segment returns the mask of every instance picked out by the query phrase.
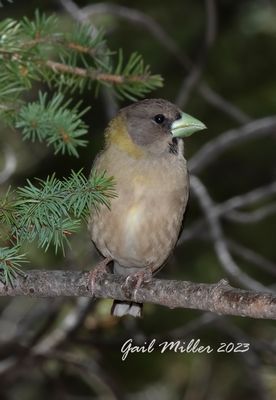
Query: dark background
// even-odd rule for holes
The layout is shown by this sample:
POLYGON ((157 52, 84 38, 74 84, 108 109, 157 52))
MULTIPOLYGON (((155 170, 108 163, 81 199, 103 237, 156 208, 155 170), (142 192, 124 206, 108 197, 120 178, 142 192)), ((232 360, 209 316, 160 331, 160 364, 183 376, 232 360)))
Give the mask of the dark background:
MULTIPOLYGON (((143 320, 115 319, 109 316, 110 300, 91 303, 83 299, 75 300, 61 299, 55 300, 7 299, 2 301, 0 320, 0 399, 47 399, 168 399, 203 400, 274 399, 276 395, 276 327, 274 322, 237 317, 223 317, 190 310, 171 310, 160 306, 146 305, 143 320), (231 343, 250 342, 250 351, 243 353, 224 353, 182 354, 171 351, 161 354, 157 351, 149 354, 130 354, 126 361, 121 361, 121 346, 127 338, 133 338, 142 344, 152 339, 189 341, 194 338, 216 349, 221 342, 231 343), (72 317, 77 320, 72 329, 72 317), (46 346, 44 353, 39 346, 46 346)), ((186 140, 186 159, 191 159, 203 146, 228 130, 237 128, 251 121, 275 114, 276 100, 276 2, 267 0, 245 1, 222 0, 215 2, 215 10, 211 9, 214 2, 194 0, 146 1, 116 1, 108 3, 137 9, 142 12, 142 24, 120 18, 112 13, 94 15, 90 22, 106 30, 108 46, 114 50, 122 48, 126 57, 134 51, 140 52, 153 72, 164 76, 164 87, 152 93, 148 97, 161 97, 180 104, 185 111, 197 117, 208 126, 208 131, 197 134, 186 140), (188 92, 180 90, 191 76, 185 56, 200 70, 185 101, 180 97, 188 92), (219 97, 218 106, 214 106, 199 89, 204 81, 219 97), (162 37, 153 35, 154 21, 161 27, 171 40, 169 48, 162 37), (233 105, 236 115, 230 112, 233 105)), ((20 134, 0 125, 0 144, 8 143, 16 152, 18 167, 12 177, 0 189, 4 192, 9 185, 24 185, 26 178, 45 177, 53 172, 60 176, 68 175, 71 169, 83 168, 88 175, 94 156, 103 144, 103 130, 117 106, 108 107, 107 92, 102 92, 97 99, 91 91, 74 98, 82 98, 85 105, 91 105, 91 110, 85 118, 90 127, 88 148, 81 150, 79 159, 57 156, 41 144, 32 144, 20 141, 20 134)), ((217 204, 276 180, 276 129, 271 134, 245 141, 224 152, 198 174, 213 199, 217 204)), ((276 215, 274 194, 240 210, 250 214, 263 207, 274 205, 274 212, 269 212, 256 222, 240 223, 222 219, 225 237, 254 252, 251 260, 245 258, 245 251, 239 254, 230 250, 241 270, 264 285, 275 287, 276 263, 276 215), (270 271, 265 270, 266 261, 271 266, 270 271)), ((215 253, 207 224, 190 240, 183 239, 159 277, 214 283, 225 277, 236 287, 243 286, 227 275, 215 253)), ((46 268, 89 269, 97 260, 85 228, 72 239, 72 248, 68 250, 65 258, 50 251, 46 255, 34 247, 30 247, 31 268, 46 268)), ((58 1, 13 1, 0 8, 0 18, 32 16, 36 8, 47 13, 57 12, 65 29, 70 29, 71 19, 58 1)), ((185 221, 184 234, 203 215, 196 199, 192 193, 185 221)), ((82 7, 95 2, 76 1, 76 5, 82 7)), ((36 99, 37 87, 28 95, 30 99, 36 99)), ((120 101, 118 108, 129 103, 120 101)))

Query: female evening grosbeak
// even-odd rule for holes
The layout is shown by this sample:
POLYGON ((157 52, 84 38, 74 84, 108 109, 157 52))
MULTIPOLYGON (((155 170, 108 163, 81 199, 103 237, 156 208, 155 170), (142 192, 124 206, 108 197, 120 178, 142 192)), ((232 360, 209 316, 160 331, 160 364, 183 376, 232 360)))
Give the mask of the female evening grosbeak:
MULTIPOLYGON (((105 132, 105 148, 96 158, 92 170, 101 171, 106 171, 107 175, 115 178, 117 197, 112 199, 110 209, 103 205, 97 211, 92 213, 88 223, 92 241, 105 259, 92 274, 91 283, 98 272, 104 269, 109 262, 113 260, 113 272, 135 280, 137 288, 154 273, 162 267, 175 246, 179 236, 189 193, 189 185, 186 161, 183 154, 183 138, 189 136, 195 132, 207 128, 202 122, 184 113, 175 105, 163 99, 147 99, 135 103, 120 110, 118 114, 109 124, 105 132)), ((118 316, 129 314, 136 316, 141 316, 142 304, 115 300, 112 309, 112 314, 118 316)))

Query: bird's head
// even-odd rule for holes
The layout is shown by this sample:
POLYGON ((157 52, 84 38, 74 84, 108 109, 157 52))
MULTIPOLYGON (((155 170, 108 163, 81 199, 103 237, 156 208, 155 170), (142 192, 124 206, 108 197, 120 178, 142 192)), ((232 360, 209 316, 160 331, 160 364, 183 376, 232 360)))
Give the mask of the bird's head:
POLYGON ((118 116, 112 121, 107 131, 107 141, 116 144, 131 155, 138 156, 151 154, 160 155, 166 153, 177 153, 178 141, 198 131, 207 128, 204 124, 198 120, 183 112, 175 105, 163 99, 146 99, 135 103, 120 110, 118 116))

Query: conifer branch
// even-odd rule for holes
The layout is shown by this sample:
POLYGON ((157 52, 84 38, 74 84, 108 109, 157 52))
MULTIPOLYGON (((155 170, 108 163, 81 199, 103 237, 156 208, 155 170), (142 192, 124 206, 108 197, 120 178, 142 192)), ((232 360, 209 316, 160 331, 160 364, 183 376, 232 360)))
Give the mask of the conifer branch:
POLYGON ((22 91, 30 89, 35 81, 42 81, 54 86, 59 89, 66 88, 71 91, 89 89, 93 83, 97 92, 99 83, 112 87, 119 97, 124 97, 135 99, 162 85, 162 78, 158 75, 152 75, 148 66, 145 66, 141 55, 133 53, 124 66, 122 51, 118 52, 118 62, 115 61, 116 54, 108 49, 102 30, 97 32, 88 24, 76 25, 71 32, 63 32, 58 29, 58 21, 54 16, 47 17, 37 11, 33 22, 25 17, 19 22, 9 19, 0 22, 0 33, 4 38, 0 46, 0 60, 6 61, 0 67, 0 105, 8 102, 7 94, 13 94, 12 99, 20 95, 22 91), (1 80, 2 77, 10 79, 1 80))
MULTIPOLYGON (((68 98, 67 93, 94 88, 96 94, 102 84, 114 91, 118 97, 135 100, 163 84, 160 75, 152 75, 148 66, 145 66, 141 55, 134 52, 125 63, 121 49, 117 55, 108 48, 103 32, 94 30, 89 24, 77 24, 69 31, 62 31, 58 20, 54 15, 47 16, 36 11, 33 20, 25 17, 20 20, 6 19, 0 22, 0 119, 21 131, 23 140, 43 142, 54 149, 55 154, 59 153, 78 156, 78 148, 86 146, 87 142, 83 137, 89 129, 82 118, 89 108, 81 109, 81 103, 74 105, 72 99, 68 98), (25 93, 33 89, 37 81, 57 90, 51 97, 46 93, 38 92, 38 99, 26 104, 25 93)), ((102 204, 109 207, 109 199, 115 195, 113 180, 103 175, 95 174, 87 180, 80 171, 63 180, 59 180, 54 176, 49 177, 44 181, 30 182, 24 187, 14 191, 10 191, 0 199, 0 272, 5 282, 11 282, 21 264, 26 258, 21 249, 24 243, 36 241, 38 245, 46 251, 52 244, 56 251, 60 247, 64 252, 64 246, 71 234, 77 230, 82 220, 86 218, 90 211, 102 204)))
POLYGON ((90 109, 88 107, 79 112, 80 103, 70 109, 71 99, 64 103, 64 96, 59 93, 55 94, 49 101, 47 98, 47 94, 39 92, 38 101, 22 106, 18 113, 16 127, 22 130, 23 140, 29 139, 33 142, 38 141, 45 141, 48 146, 51 145, 55 148, 55 154, 59 153, 73 155, 78 157, 78 153, 77 148, 81 146, 86 146, 87 141, 81 138, 87 133, 88 127, 80 118, 90 109))
POLYGON ((39 247, 47 251, 52 244, 57 252, 59 248, 64 252, 65 244, 69 244, 68 239, 79 228, 82 220, 86 220, 90 212, 101 204, 109 208, 109 200, 116 195, 113 179, 108 177, 103 173, 94 173, 88 180, 80 170, 77 174, 73 171, 68 178, 61 180, 52 175, 45 180, 37 180, 37 185, 29 181, 27 185, 11 193, 7 193, 0 201, 0 273, 2 278, 6 283, 11 282, 22 263, 27 261, 26 256, 21 254, 21 249, 24 244, 36 241, 39 247))
POLYGON ((105 82, 114 84, 133 83, 138 83, 136 82, 143 83, 148 79, 148 75, 135 75, 125 76, 121 74, 111 74, 99 72, 95 70, 94 71, 90 71, 83 68, 75 67, 71 67, 71 66, 49 60, 44 64, 55 72, 59 71, 63 73, 66 73, 79 76, 85 78, 91 78, 89 79, 105 82))

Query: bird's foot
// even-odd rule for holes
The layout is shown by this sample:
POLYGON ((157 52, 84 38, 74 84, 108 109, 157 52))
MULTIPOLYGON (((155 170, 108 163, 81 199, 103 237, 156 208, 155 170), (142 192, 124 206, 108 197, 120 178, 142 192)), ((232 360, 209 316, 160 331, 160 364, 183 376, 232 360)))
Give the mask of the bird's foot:
POLYGON ((91 293, 94 294, 96 281, 101 278, 101 277, 107 273, 108 273, 107 266, 112 260, 112 258, 111 257, 107 257, 96 265, 89 273, 87 281, 87 286, 89 290, 90 288, 91 293))
POLYGON ((125 293, 126 297, 131 298, 133 295, 133 301, 137 302, 136 301, 136 297, 137 291, 141 286, 143 283, 147 283, 151 281, 152 277, 152 270, 151 268, 147 268, 129 275, 127 277, 122 287, 123 292, 125 293))

